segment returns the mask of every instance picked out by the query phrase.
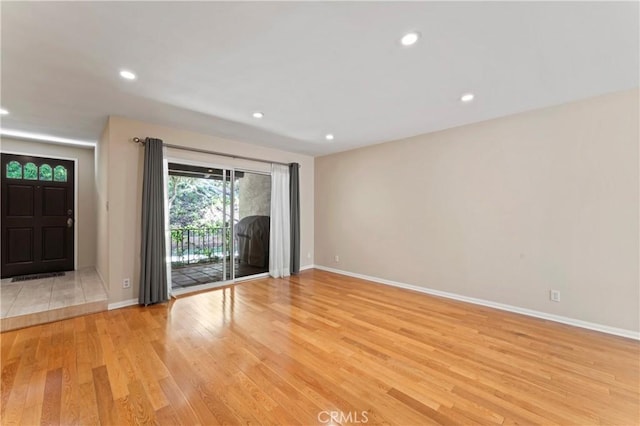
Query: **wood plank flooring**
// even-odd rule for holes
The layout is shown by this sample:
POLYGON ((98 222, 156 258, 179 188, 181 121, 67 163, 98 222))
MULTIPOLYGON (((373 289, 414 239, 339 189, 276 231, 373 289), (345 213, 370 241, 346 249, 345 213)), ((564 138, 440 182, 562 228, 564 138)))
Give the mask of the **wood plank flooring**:
POLYGON ((386 424, 409 425, 436 424, 607 424, 630 425, 639 423, 640 345, 635 341, 407 291, 312 269, 290 279, 261 279, 178 299, 162 306, 127 308, 1 333, 1 424, 94 424, 115 425, 155 423, 164 425, 227 424, 386 424))

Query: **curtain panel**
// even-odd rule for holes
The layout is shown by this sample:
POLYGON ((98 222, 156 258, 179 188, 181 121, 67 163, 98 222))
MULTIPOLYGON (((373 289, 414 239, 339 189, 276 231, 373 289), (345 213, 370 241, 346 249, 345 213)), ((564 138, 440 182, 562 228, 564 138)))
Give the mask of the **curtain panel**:
POLYGON ((290 254, 291 241, 290 234, 291 230, 290 219, 290 190, 289 167, 285 165, 272 164, 271 183, 271 208, 270 231, 269 272, 271 276, 276 278, 289 276, 291 259, 290 254))
POLYGON ((158 139, 146 138, 144 146, 144 159, 142 209, 141 260, 139 298, 140 305, 147 305, 167 301, 169 298, 167 280, 164 205, 163 141, 158 139))
POLYGON ((290 194, 290 237, 291 241, 290 246, 290 270, 291 274, 298 274, 300 270, 300 210, 299 187, 299 163, 291 163, 289 166, 289 176, 290 180, 289 184, 290 194))

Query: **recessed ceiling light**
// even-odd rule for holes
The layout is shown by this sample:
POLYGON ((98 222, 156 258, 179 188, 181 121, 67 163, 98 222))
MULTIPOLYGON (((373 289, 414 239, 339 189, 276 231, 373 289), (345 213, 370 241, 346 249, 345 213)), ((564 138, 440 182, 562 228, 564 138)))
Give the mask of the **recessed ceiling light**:
POLYGON ((474 98, 474 94, 472 93, 466 93, 462 95, 460 99, 461 101, 466 103, 471 102, 474 98))
POLYGON ((136 75, 132 72, 127 70, 121 70, 120 72, 120 76, 125 79, 130 80, 134 80, 136 79, 136 75))
POLYGON ((262 112, 258 111, 252 114, 254 118, 260 119, 264 117, 264 114, 262 112))
POLYGON ((332 140, 334 139, 334 135, 332 134, 326 134, 325 137, 326 140, 332 140))
POLYGON ((1 108, 0 109, 0 115, 8 115, 9 113, 9 111, 5 109, 1 108))
POLYGON ((402 37, 400 41, 403 46, 410 46, 414 44, 418 41, 420 37, 420 33, 416 32, 409 32, 402 37))

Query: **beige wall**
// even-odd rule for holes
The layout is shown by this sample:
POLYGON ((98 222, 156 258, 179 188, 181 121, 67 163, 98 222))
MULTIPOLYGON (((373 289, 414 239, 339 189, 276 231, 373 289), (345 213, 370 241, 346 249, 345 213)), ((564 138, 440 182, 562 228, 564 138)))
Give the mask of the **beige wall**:
POLYGON ((108 120, 96 149, 95 168, 96 218, 96 269, 107 289, 110 289, 109 270, 109 239, 108 232, 109 228, 108 215, 108 174, 109 158, 108 153, 109 143, 109 122, 108 120))
MULTIPOLYGON (((110 117, 107 131, 100 143, 108 145, 107 160, 108 227, 109 303, 115 303, 132 299, 138 296, 140 244, 140 228, 143 158, 143 149, 130 141, 133 136, 161 138, 165 143, 283 162, 297 162, 301 164, 300 176, 301 194, 301 266, 313 264, 314 178, 314 157, 271 149, 168 127, 117 117, 110 117), (123 290, 121 284, 123 278, 132 278, 132 288, 123 290)), ((223 157, 190 153, 177 150, 167 150, 168 156, 203 162, 213 165, 230 165, 258 171, 265 169, 265 165, 261 163, 239 161, 223 157)))
POLYGON ((632 90, 347 152, 316 158, 315 199, 315 264, 362 274, 635 331, 639 330, 639 172, 639 91, 632 90), (549 301, 549 289, 561 290, 561 303, 549 301))
POLYGON ((7 152, 34 155, 34 156, 55 157, 71 159, 77 159, 78 174, 77 179, 78 197, 77 201, 78 209, 76 216, 76 226, 78 227, 77 268, 94 267, 96 258, 96 221, 94 181, 94 148, 82 148, 37 142, 11 139, 3 137, 1 141, 1 152, 7 152))

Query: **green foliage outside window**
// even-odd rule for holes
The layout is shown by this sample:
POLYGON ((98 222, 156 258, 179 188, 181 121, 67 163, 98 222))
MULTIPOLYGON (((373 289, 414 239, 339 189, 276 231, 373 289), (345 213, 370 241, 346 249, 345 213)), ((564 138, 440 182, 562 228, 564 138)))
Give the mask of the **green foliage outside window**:
MULTIPOLYGON (((216 180, 169 175, 168 193, 170 224, 172 228, 184 228, 219 227, 223 226, 223 202, 224 194, 222 181, 216 180)), ((227 201, 231 195, 227 190, 227 201)))
MULTIPOLYGON (((228 259, 232 236, 230 224, 224 222, 224 199, 228 203, 231 198, 230 184, 224 185, 222 180, 170 175, 167 188, 169 209, 169 220, 171 229, 172 255, 183 260, 172 260, 173 267, 199 262, 220 262, 224 257, 228 259), (222 249, 226 248, 227 252, 222 249)), ((237 184, 235 188, 236 198, 238 194, 237 184)), ((238 217, 236 210, 234 216, 238 217)))

